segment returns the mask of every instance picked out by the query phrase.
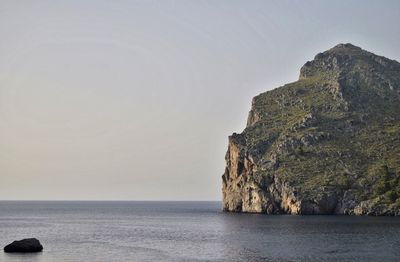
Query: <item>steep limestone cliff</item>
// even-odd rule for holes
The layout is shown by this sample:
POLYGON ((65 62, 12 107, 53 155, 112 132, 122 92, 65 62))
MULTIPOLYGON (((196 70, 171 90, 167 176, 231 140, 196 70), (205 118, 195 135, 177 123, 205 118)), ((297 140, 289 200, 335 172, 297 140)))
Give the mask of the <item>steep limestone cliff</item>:
POLYGON ((253 100, 246 127, 242 133, 230 135, 226 161, 226 169, 223 177, 223 209, 227 211, 275 214, 343 214, 366 215, 400 215, 400 64, 396 61, 375 55, 350 44, 339 44, 333 48, 316 56, 313 61, 308 62, 301 68, 299 80, 256 96, 253 100))

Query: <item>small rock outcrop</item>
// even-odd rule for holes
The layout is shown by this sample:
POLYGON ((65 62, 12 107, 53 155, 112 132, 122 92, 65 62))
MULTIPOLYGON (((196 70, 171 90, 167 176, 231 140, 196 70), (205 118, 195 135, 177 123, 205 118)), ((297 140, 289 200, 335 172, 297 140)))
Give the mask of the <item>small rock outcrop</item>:
POLYGON ((14 241, 10 244, 4 247, 4 252, 9 253, 26 253, 41 252, 43 249, 43 247, 38 239, 34 238, 28 238, 30 239, 25 239, 17 241, 14 241))
POLYGON ((340 44, 327 51, 316 55, 313 61, 309 61, 301 68, 299 80, 256 96, 253 100, 245 130, 240 134, 234 133, 229 139, 225 172, 222 177, 223 210, 235 212, 250 212, 272 214, 337 214, 360 215, 400 215, 400 65, 397 61, 373 54, 351 44, 340 44))

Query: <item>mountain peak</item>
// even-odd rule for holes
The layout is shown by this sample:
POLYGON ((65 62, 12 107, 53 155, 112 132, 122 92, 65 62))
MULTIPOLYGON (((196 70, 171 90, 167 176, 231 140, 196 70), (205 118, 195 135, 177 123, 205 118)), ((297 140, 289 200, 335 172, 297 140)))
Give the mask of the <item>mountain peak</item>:
POLYGON ((361 48, 350 43, 340 43, 338 44, 331 49, 332 50, 344 50, 342 49, 347 50, 362 50, 361 48))
POLYGON ((314 60, 306 62, 300 71, 300 79, 302 79, 316 76, 321 77, 328 75, 331 77, 337 77, 342 73, 351 72, 355 70, 374 71, 386 71, 386 69, 398 69, 400 65, 397 61, 389 59, 385 57, 376 55, 350 43, 341 43, 326 51, 318 54, 314 58, 314 60))

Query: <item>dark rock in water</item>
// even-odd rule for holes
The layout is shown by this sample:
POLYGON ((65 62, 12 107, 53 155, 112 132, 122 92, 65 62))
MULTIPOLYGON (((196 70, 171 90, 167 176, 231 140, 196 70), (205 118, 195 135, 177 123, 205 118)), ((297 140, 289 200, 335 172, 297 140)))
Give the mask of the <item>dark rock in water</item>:
POLYGON ((28 238, 30 239, 25 239, 17 241, 14 241, 10 244, 5 247, 4 248, 4 252, 9 253, 24 253, 41 252, 43 249, 43 247, 39 241, 35 238, 28 238))

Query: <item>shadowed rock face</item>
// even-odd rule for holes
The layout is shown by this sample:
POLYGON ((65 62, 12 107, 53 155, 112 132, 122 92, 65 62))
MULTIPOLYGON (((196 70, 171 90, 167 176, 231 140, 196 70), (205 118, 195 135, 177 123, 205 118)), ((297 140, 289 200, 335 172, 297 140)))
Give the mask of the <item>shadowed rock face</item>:
POLYGON ((4 252, 9 253, 27 253, 40 252, 43 250, 43 246, 41 244, 38 239, 32 238, 28 238, 30 239, 25 239, 17 241, 14 241, 10 244, 5 247, 4 248, 4 252))
POLYGON ((334 214, 369 215, 400 215, 400 64, 396 61, 375 55, 350 44, 340 44, 325 52, 318 54, 313 61, 307 62, 301 69, 298 81, 258 95, 253 100, 246 128, 241 134, 233 134, 229 139, 225 172, 222 177, 223 183, 223 209, 227 211, 275 214, 334 214))

